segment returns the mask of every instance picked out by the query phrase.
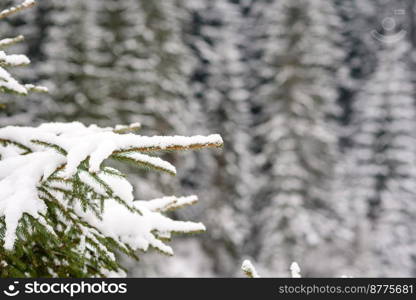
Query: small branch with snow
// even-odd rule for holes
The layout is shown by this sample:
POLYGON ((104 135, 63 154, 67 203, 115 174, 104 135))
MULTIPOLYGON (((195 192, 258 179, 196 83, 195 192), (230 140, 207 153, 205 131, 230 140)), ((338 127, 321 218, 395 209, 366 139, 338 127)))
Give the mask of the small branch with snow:
MULTIPOLYGON (((201 136, 145 136, 132 134, 140 128, 140 124, 102 128, 95 125, 86 126, 78 122, 68 123, 47 123, 37 127, 27 127, 11 126, 0 128, 0 276, 22 277, 101 277, 116 275, 126 275, 116 256, 120 252, 137 259, 137 250, 147 251, 150 247, 172 256, 174 251, 166 243, 174 233, 195 233, 205 231, 203 223, 173 220, 165 216, 164 212, 196 203, 197 197, 168 197, 146 201, 135 201, 132 184, 128 181, 127 176, 118 170, 106 165, 107 160, 113 159, 175 175, 177 170, 172 164, 160 158, 143 153, 153 151, 197 149, 211 147, 221 147, 223 142, 219 135, 201 136)), ((30 92, 47 92, 47 88, 30 84, 21 84, 5 68, 27 65, 31 61, 24 55, 9 55, 0 50, 0 92, 26 95, 30 92)), ((1 19, 35 5, 35 0, 26 0, 21 4, 0 12, 1 19)), ((22 35, 14 38, 0 40, 0 47, 6 47, 22 40, 22 35)))
POLYGON ((4 68, 0 66, 0 92, 10 93, 14 93, 22 95, 27 95, 28 92, 24 85, 20 84, 17 80, 12 77, 9 72, 7 72, 4 68))
POLYGON ((13 67, 24 66, 30 64, 30 60, 24 55, 5 55, 7 54, 3 51, 0 51, 0 66, 3 67, 13 67))
POLYGON ((44 86, 35 85, 31 84, 25 84, 24 86, 28 92, 46 93, 48 93, 48 88, 44 86))
POLYGON ((13 38, 8 38, 0 40, 0 48, 5 48, 20 42, 24 40, 24 36, 22 35, 20 35, 13 38))
POLYGON ((152 211, 157 212, 164 212, 171 211, 188 206, 195 204, 198 200, 198 197, 194 195, 186 197, 180 197, 172 196, 154 199, 147 201, 138 201, 136 202, 152 211))
POLYGON ((301 274, 300 272, 301 270, 297 262, 292 262, 291 266, 290 264, 291 277, 294 278, 301 278, 301 274))
POLYGON ((168 137, 158 136, 150 137, 143 140, 147 145, 119 150, 114 152, 115 154, 119 153, 136 151, 141 152, 166 151, 191 150, 206 148, 218 148, 223 146, 223 141, 220 135, 214 134, 206 137, 202 136, 194 136, 190 137, 176 136, 168 137))
POLYGON ((33 0, 26 0, 21 4, 17 5, 13 7, 11 7, 0 12, 0 19, 2 19, 26 9, 33 7, 37 3, 33 0))
POLYGON ((252 278, 260 278, 260 277, 255 268, 252 264, 250 260, 244 260, 242 264, 241 269, 243 270, 247 277, 252 278))
MULTIPOLYGON (((148 137, 130 133, 124 134, 114 132, 112 128, 101 128, 95 125, 86 126, 77 122, 72 123, 46 123, 36 128, 30 127, 9 126, 0 129, 0 218, 4 218, 3 228, 5 232, 3 242, 0 239, 0 246, 9 251, 17 251, 15 247, 23 247, 33 228, 58 236, 65 234, 67 228, 72 228, 71 238, 79 241, 76 251, 82 256, 93 248, 97 248, 103 256, 101 263, 105 266, 110 261, 115 261, 114 251, 119 250, 133 257, 136 250, 147 251, 150 246, 168 255, 173 255, 173 249, 164 243, 174 233, 195 233, 204 231, 205 227, 201 223, 177 221, 164 216, 164 212, 197 203, 197 196, 181 197, 166 197, 149 201, 134 201, 133 187, 124 174, 104 164, 107 159, 114 159, 176 175, 176 168, 170 163, 158 157, 150 156, 139 151, 145 149, 191 149, 222 145, 222 138, 218 135, 185 137, 181 136, 158 136, 148 137)), ((60 243, 51 238, 50 243, 60 243)), ((58 247, 54 244, 47 247, 58 247)))
POLYGON ((139 123, 132 123, 132 124, 125 126, 127 125, 119 125, 115 126, 114 130, 112 130, 116 133, 122 134, 129 133, 133 133, 139 131, 141 128, 141 124, 139 123))

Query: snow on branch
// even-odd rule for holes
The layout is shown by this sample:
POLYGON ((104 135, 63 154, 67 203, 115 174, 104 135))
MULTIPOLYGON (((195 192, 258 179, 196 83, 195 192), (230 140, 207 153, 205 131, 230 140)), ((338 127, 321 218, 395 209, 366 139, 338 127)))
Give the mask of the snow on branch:
POLYGON ((48 92, 47 88, 42 86, 38 86, 31 84, 22 84, 15 79, 11 75, 5 68, 10 67, 15 67, 27 65, 31 62, 25 55, 7 55, 4 51, 0 51, 0 92, 10 93, 14 93, 22 95, 26 95, 30 92, 48 92))
POLYGON ((27 95, 28 92, 24 85, 20 84, 17 80, 12 77, 9 72, 8 72, 0 66, 0 92, 10 93, 11 92, 23 95, 27 95))
POLYGON ((301 274, 300 272, 301 270, 297 262, 292 262, 291 266, 290 264, 291 277, 294 278, 301 278, 301 274))
POLYGON ((162 160, 139 153, 159 150, 177 150, 192 149, 212 147, 221 147, 223 143, 222 138, 218 135, 185 137, 183 136, 153 136, 151 137, 131 134, 118 134, 107 128, 99 128, 94 125, 87 127, 77 122, 67 124, 61 123, 54 123, 44 124, 36 128, 11 126, 0 129, 0 139, 12 141, 34 149, 41 143, 46 146, 56 149, 63 149, 67 154, 67 161, 65 169, 65 177, 71 177, 76 172, 77 168, 81 162, 89 158, 89 171, 94 173, 98 171, 102 162, 107 158, 122 159, 134 161, 161 169, 171 173, 176 173, 176 170, 168 163, 162 160), (32 142, 36 141, 36 145, 32 142))
POLYGON ((166 245, 159 237, 165 238, 173 233, 195 233, 205 231, 205 226, 201 223, 178 221, 173 220, 159 213, 152 212, 144 206, 139 203, 135 202, 135 206, 141 211, 142 215, 135 214, 130 212, 114 201, 108 201, 105 205, 104 212, 101 220, 93 214, 85 214, 80 208, 77 213, 90 224, 99 229, 102 233, 115 239, 119 239, 123 242, 129 245, 134 249, 138 249, 146 252, 150 246, 168 255, 173 255, 173 251, 171 247, 166 245))
MULTIPOLYGON (((24 66, 30 64, 30 61, 28 57, 24 55, 11 55, 7 54, 3 51, 0 51, 0 92, 9 93, 13 93, 21 95, 26 95, 30 92, 47 92, 47 88, 40 86, 36 86, 32 84, 22 84, 11 75, 5 68, 24 66)), ((4 18, 10 15, 35 5, 35 2, 26 0, 25 2, 17 6, 4 10, 0 12, 0 19, 4 18)), ((4 48, 8 46, 12 45, 23 40, 25 38, 21 35, 13 38, 8 38, 0 40, 0 48, 4 48)))
POLYGON ((36 3, 34 0, 26 0, 21 4, 17 5, 13 7, 11 7, 0 12, 0 19, 2 19, 26 9, 33 7, 36 3))
POLYGON ((260 278, 260 277, 255 268, 252 264, 250 260, 244 260, 242 264, 241 269, 243 270, 247 277, 252 278, 260 278))
POLYGON ((20 42, 24 40, 24 36, 22 35, 20 35, 13 38, 7 38, 0 40, 0 48, 5 48, 20 42))
POLYGON ((116 150, 115 153, 119 153, 135 151, 143 152, 160 151, 192 150, 211 147, 214 148, 222 147, 223 143, 222 139, 219 135, 216 134, 208 136, 195 136, 189 137, 179 136, 165 137, 161 136, 147 137, 142 140, 142 145, 127 147, 121 150, 116 150))
POLYGON ((48 123, 35 128, 11 126, 0 128, 0 217, 5 216, 6 233, 4 239, 4 248, 11 250, 19 236, 16 230, 20 219, 26 214, 36 219, 46 214, 50 205, 58 207, 62 218, 61 222, 67 226, 79 219, 89 228, 102 237, 110 237, 126 249, 139 249, 146 251, 150 246, 172 256, 173 250, 162 241, 174 233, 187 233, 204 231, 205 227, 200 223, 175 221, 163 216, 162 212, 193 204, 198 200, 195 196, 178 198, 174 197, 167 197, 150 201, 134 201, 133 188, 122 173, 103 164, 106 159, 115 159, 137 164, 144 164, 149 168, 175 174, 177 170, 170 163, 159 158, 140 153, 139 149, 176 149, 199 148, 222 145, 222 138, 218 135, 188 137, 178 136, 167 137, 157 136, 149 137, 140 135, 115 133, 113 128, 102 128, 92 125, 87 127, 80 123, 48 123))
POLYGON ((46 152, 32 153, 25 155, 21 155, 0 161, 0 217, 5 215, 6 229, 4 240, 5 242, 4 247, 7 249, 12 249, 16 236, 16 230, 19 221, 23 214, 27 213, 36 218, 39 217, 39 212, 45 212, 46 208, 45 204, 39 200, 37 187, 40 182, 51 175, 57 167, 65 161, 63 157, 51 151, 44 151, 46 152))
POLYGON ((127 125, 119 125, 115 126, 114 131, 116 133, 121 133, 119 134, 126 133, 131 133, 139 131, 141 128, 141 124, 136 122, 126 126, 127 125))
POLYGON ((154 157, 136 152, 130 153, 126 153, 114 154, 110 157, 117 160, 130 162, 138 165, 156 169, 157 170, 166 172, 172 175, 176 175, 176 168, 172 164, 157 157, 154 157))
POLYGON ((3 51, 0 51, 0 66, 5 67, 13 67, 22 66, 30 64, 30 60, 24 55, 5 55, 7 54, 3 51))
POLYGON ((195 204, 198 200, 198 196, 193 195, 192 196, 182 197, 171 196, 154 199, 147 201, 139 201, 137 202, 151 211, 158 212, 163 212, 170 211, 195 204))
MULTIPOLYGON (((166 243, 174 233, 196 233, 206 230, 202 223, 173 220, 163 215, 163 212, 194 204, 197 200, 196 196, 178 198, 172 197, 149 201, 135 201, 132 186, 124 173, 105 165, 108 160, 122 161, 133 165, 166 172, 175 176, 177 170, 171 163, 143 152, 221 147, 223 142, 219 135, 185 137, 181 136, 145 136, 132 134, 140 129, 140 124, 102 128, 95 125, 85 126, 79 122, 69 123, 49 123, 36 127, 8 126, 0 129, 0 265, 6 264, 6 273, 21 277, 32 276, 100 276, 125 275, 115 255, 120 252, 135 258, 137 250, 147 251, 150 247, 172 256, 174 251, 166 243), (42 263, 28 270, 27 266, 38 259, 42 263)), ((5 69, 29 64, 30 60, 25 55, 9 55, 0 50, 0 92, 26 95, 30 92, 47 92, 47 88, 19 82, 5 69)), ((27 0, 21 4, 0 12, 0 19, 35 5, 33 0, 27 0)), ((22 35, 14 38, 0 40, 0 48, 9 46, 22 40, 22 35)), ((4 269, 0 268, 1 275, 4 269)))

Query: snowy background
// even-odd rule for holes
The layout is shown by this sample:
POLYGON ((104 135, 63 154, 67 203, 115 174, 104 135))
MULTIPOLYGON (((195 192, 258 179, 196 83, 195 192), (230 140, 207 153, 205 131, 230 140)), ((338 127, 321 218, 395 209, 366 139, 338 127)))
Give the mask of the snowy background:
MULTIPOLYGON (((27 40, 8 51, 28 54, 33 64, 14 73, 28 81, 48 86, 50 94, 29 95, 29 99, 9 96, 1 101, 7 103, 6 113, 1 115, 0 125, 37 125, 46 121, 76 121, 103 126, 141 122, 143 134, 221 134, 226 145, 223 150, 170 154, 163 157, 177 166, 177 177, 131 170, 137 199, 146 199, 167 195, 198 195, 201 203, 172 215, 181 219, 201 221, 207 226, 207 233, 174 238, 175 257, 166 257, 150 253, 142 255, 139 263, 124 258, 130 276, 209 277, 243 276, 240 267, 243 260, 249 257, 263 276, 290 276, 289 267, 292 261, 298 261, 304 276, 416 276, 416 30, 416 2, 412 0, 90 0, 40 0, 36 8, 0 24, 1 32, 8 36, 23 34, 27 40)), ((1 8, 21 1, 2 0, 1 8)))

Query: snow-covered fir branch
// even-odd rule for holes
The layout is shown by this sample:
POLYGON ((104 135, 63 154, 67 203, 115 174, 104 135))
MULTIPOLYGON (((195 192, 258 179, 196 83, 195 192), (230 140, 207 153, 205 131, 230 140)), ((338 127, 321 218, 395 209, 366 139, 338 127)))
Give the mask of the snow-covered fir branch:
POLYGON ((36 3, 34 0, 26 0, 21 4, 17 5, 4 10, 0 11, 0 19, 2 19, 19 12, 26 9, 33 7, 36 3))
POLYGON ((7 38, 0 40, 0 48, 3 48, 8 47, 15 44, 20 42, 24 40, 24 36, 20 35, 17 36, 12 38, 7 38))

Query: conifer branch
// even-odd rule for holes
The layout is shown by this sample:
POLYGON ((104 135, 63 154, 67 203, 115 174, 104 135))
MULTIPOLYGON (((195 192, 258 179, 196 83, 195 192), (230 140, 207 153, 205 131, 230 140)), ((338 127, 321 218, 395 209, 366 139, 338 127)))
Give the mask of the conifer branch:
POLYGON ((191 150, 195 150, 207 148, 220 148, 224 145, 223 144, 222 142, 217 142, 213 143, 196 143, 188 145, 172 145, 164 147, 159 146, 139 147, 129 148, 121 150, 114 151, 113 154, 117 154, 129 152, 147 152, 168 151, 176 151, 191 150))
POLYGON ((183 197, 170 196, 154 199, 147 201, 143 201, 141 200, 136 202, 154 212, 164 212, 177 210, 177 209, 192 205, 198 202, 198 197, 194 195, 191 196, 183 197))
POLYGON ((34 139, 35 140, 31 140, 32 143, 43 146, 54 149, 55 150, 59 153, 63 155, 67 155, 67 154, 66 150, 59 146, 58 145, 34 139))
POLYGON ((23 35, 19 35, 17 36, 12 38, 8 38, 0 40, 0 48, 5 48, 11 46, 24 40, 24 36, 23 35))
POLYGON ((0 12, 0 19, 2 19, 26 9, 33 7, 37 3, 33 0, 26 0, 21 4, 17 5, 13 7, 11 7, 0 12))
POLYGON ((118 155, 114 154, 110 156, 112 159, 116 160, 130 163, 138 166, 165 172, 171 175, 176 176, 176 170, 174 166, 167 162, 162 160, 157 157, 153 157, 141 154, 138 156, 135 152, 131 155, 128 153, 121 153, 118 155))
POLYGON ((31 84, 25 84, 24 86, 28 92, 44 93, 48 93, 48 88, 44 86, 35 85, 31 84))
POLYGON ((14 67, 25 66, 29 64, 30 64, 30 62, 28 58, 24 55, 7 55, 2 51, 0 51, 0 67, 14 67))
POLYGON ((141 128, 141 124, 139 123, 134 123, 127 126, 122 126, 120 125, 116 126, 114 130, 112 131, 115 133, 121 134, 132 133, 139 131, 141 128))
POLYGON ((9 139, 4 139, 0 138, 0 144, 2 144, 6 146, 10 144, 15 146, 25 151, 25 152, 21 154, 25 154, 33 152, 32 151, 30 148, 22 144, 15 141, 13 141, 9 139))

